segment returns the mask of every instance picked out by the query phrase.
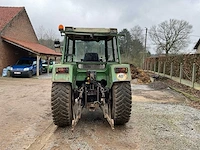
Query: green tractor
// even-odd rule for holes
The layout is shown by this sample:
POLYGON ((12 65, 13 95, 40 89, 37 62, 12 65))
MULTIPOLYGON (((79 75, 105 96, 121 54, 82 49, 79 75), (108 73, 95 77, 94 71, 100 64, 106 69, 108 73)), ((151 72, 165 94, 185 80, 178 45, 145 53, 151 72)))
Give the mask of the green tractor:
MULTIPOLYGON (((104 116, 110 124, 112 129, 114 129, 114 125, 122 125, 128 122, 130 118, 132 105, 131 86, 130 82, 131 78, 130 65, 121 63, 119 46, 117 29, 113 28, 84 28, 64 27, 63 25, 59 25, 59 30, 62 36, 64 36, 63 44, 61 49, 62 53, 62 59, 60 64, 55 64, 53 68, 52 82, 51 101, 52 111, 54 124, 60 127, 71 126, 73 131, 77 123, 81 117, 82 109, 85 108, 90 111, 94 111, 101 107, 104 116)), ((60 47, 60 41, 55 42, 56 47, 60 47)))

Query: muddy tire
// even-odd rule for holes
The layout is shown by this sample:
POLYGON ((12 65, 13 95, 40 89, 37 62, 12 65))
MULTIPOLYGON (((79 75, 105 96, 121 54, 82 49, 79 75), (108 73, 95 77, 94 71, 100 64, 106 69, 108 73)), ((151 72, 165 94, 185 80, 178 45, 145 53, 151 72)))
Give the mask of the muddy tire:
POLYGON ((114 123, 117 125, 122 125, 128 122, 130 118, 131 112, 132 103, 131 88, 130 82, 122 82, 120 83, 114 83, 113 87, 112 88, 112 116, 114 119, 114 123))
POLYGON ((71 85, 67 83, 52 83, 51 100, 52 111, 54 124, 60 127, 63 127, 71 125, 72 121, 72 111, 71 100, 72 98, 71 85))

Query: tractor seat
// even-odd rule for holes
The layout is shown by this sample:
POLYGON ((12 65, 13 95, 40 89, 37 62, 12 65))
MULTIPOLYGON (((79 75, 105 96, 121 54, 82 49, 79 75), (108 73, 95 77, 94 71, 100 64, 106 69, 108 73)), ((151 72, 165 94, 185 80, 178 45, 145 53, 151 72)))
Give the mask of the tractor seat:
POLYGON ((97 53, 85 53, 85 55, 83 61, 99 61, 99 57, 97 53))

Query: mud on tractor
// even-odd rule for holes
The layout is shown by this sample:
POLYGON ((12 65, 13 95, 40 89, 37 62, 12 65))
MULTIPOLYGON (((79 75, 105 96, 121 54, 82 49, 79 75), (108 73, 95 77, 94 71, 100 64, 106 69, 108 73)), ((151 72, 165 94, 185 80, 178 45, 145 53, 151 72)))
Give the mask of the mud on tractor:
MULTIPOLYGON (((104 117, 105 117, 113 130, 115 125, 122 125, 128 122, 130 118, 132 102, 131 99, 131 86, 130 82, 131 78, 130 68, 129 64, 122 64, 121 62, 118 38, 119 35, 116 28, 84 28, 64 27, 63 25, 59 25, 59 30, 64 39, 61 49, 62 55, 62 59, 60 64, 55 64, 53 68, 52 79, 51 104, 54 124, 60 127, 63 127, 72 125, 72 131, 81 117, 82 110, 87 109, 90 111, 94 111, 101 107, 104 117)), ((60 41, 55 41, 56 47, 60 47, 60 41)))

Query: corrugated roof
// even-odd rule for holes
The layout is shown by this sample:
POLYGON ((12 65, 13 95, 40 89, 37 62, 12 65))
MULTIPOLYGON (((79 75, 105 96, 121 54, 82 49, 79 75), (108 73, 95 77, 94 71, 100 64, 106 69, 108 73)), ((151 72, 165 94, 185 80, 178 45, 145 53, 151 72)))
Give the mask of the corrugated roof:
POLYGON ((59 53, 58 53, 51 49, 38 43, 28 42, 22 41, 7 37, 3 36, 2 35, 2 39, 7 42, 11 44, 15 45, 21 48, 25 48, 24 49, 37 54, 37 53, 47 55, 61 56, 63 54, 59 53))
POLYGON ((23 11, 21 10, 25 8, 23 7, 2 7, 1 5, 0 10, 0 31, 2 31, 5 26, 17 15, 20 11, 23 11))

